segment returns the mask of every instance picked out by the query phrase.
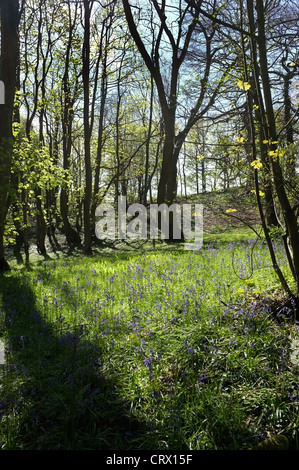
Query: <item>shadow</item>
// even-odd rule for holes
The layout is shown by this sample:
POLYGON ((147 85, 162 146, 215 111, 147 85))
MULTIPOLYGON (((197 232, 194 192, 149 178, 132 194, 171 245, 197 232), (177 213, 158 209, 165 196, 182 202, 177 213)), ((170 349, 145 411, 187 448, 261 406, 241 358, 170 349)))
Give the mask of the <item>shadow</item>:
POLYGON ((90 338, 87 324, 82 323, 71 326, 64 323, 61 319, 51 322, 37 306, 34 292, 25 273, 0 274, 0 294, 2 298, 0 312, 0 336, 5 343, 5 365, 1 367, 2 383, 0 387, 0 449, 13 450, 119 450, 136 449, 137 433, 141 425, 130 413, 130 404, 125 402, 119 391, 117 384, 117 377, 106 377, 99 339, 93 342, 90 338))

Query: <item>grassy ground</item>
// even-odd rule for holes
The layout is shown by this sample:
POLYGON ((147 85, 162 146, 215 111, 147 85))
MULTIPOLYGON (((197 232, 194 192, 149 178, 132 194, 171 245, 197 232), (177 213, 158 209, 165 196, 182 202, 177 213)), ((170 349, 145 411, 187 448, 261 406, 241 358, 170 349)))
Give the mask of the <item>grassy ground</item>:
MULTIPOLYGON (((270 266, 268 254, 262 240, 254 240, 252 231, 231 228, 224 231, 214 226, 205 235, 203 248, 197 252, 157 244, 155 250, 150 243, 137 250, 98 250, 92 257, 53 255, 46 261, 37 258, 27 267, 15 263, 13 271, 1 275, 0 335, 6 346, 6 365, 1 369, 0 404, 0 446, 4 449, 98 449, 121 450, 133 449, 178 450, 186 449, 237 450, 247 449, 274 437, 285 435, 288 448, 298 449, 298 355, 294 345, 298 335, 298 327, 292 316, 292 306, 281 310, 277 318, 274 313, 282 299, 278 284, 270 266)), ((278 242, 278 255, 287 277, 288 269, 278 242)))

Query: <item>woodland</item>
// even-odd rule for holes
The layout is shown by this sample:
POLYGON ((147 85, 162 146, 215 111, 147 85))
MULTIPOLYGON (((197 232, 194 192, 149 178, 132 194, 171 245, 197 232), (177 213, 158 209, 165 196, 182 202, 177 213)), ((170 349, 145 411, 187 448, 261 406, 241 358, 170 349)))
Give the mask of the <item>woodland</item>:
POLYGON ((48 234, 60 229, 69 244, 82 242, 86 254, 91 253, 94 235, 96 207, 104 201, 115 202, 119 195, 127 196, 128 203, 140 202, 145 205, 153 201, 170 204, 179 197, 236 187, 256 192, 262 222, 265 227, 277 226, 285 236, 296 281, 299 270, 296 175, 298 42, 298 6, 296 1, 225 2, 211 1, 146 2, 54 1, 28 1, 2 1, 1 70, 6 96, 5 105, 1 106, 1 140, 3 148, 1 170, 1 265, 6 268, 4 245, 11 240, 28 254, 29 232, 35 231, 35 242, 40 253, 46 255, 45 240, 48 234))
POLYGON ((0 445, 5 449, 102 449, 158 448, 163 449, 244 449, 258 444, 262 438, 283 437, 298 451, 298 382, 299 234, 299 123, 299 0, 0 0, 1 30, 0 82, 4 95, 0 105, 0 335, 6 342, 7 375, 0 390, 0 445), (189 254, 174 236, 173 218, 169 216, 169 239, 162 240, 101 240, 96 236, 97 208, 104 203, 117 207, 119 196, 125 196, 128 204, 203 204, 203 249, 189 254))

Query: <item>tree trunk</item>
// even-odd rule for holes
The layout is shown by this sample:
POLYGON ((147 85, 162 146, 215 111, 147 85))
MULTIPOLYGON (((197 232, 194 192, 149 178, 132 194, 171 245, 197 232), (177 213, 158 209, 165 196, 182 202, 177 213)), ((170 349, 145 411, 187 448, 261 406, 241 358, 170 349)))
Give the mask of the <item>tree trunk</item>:
POLYGON ((147 195, 149 187, 149 172, 150 150, 150 138, 152 129, 153 111, 154 88, 154 81, 152 75, 151 77, 151 85, 150 98, 149 121, 148 126, 147 139, 145 151, 145 165, 144 184, 144 188, 142 198, 142 202, 146 207, 147 201, 147 195))
POLYGON ((10 178, 10 174, 13 143, 12 127, 14 104, 15 89, 17 81, 18 51, 18 34, 19 12, 19 4, 18 0, 2 0, 0 5, 1 9, 1 58, 0 66, 1 76, 0 78, 4 85, 5 89, 5 103, 0 105, 0 270, 5 270, 10 268, 5 258, 4 237, 6 216, 8 208, 7 205, 7 200, 10 178))
POLYGON ((85 178, 84 209, 83 220, 84 218, 84 252, 88 255, 92 253, 91 236, 91 210, 92 188, 91 152, 90 151, 90 141, 91 137, 89 119, 90 115, 89 108, 89 96, 90 74, 90 17, 92 5, 92 1, 90 6, 89 0, 84 0, 84 12, 85 16, 84 21, 84 33, 83 56, 83 76, 84 98, 84 145, 85 167, 85 178))
POLYGON ((91 213, 92 219, 92 229, 95 230, 95 213, 97 204, 100 203, 98 193, 99 193, 100 173, 101 164, 102 160, 102 156, 104 141, 104 117, 106 101, 107 91, 107 79, 106 60, 104 60, 102 77, 101 92, 101 96, 100 111, 98 127, 97 151, 96 160, 95 165, 96 163, 94 178, 94 185, 92 207, 91 213))
MULTIPOLYGON (((42 192, 40 187, 35 189, 36 209, 37 209, 36 216, 36 232, 37 246, 38 252, 44 256, 47 256, 45 243, 47 232, 47 224, 44 211, 41 196, 42 198, 42 192)), ((41 145, 44 145, 43 123, 45 111, 43 106, 41 107, 39 118, 39 141, 41 145)), ((42 94, 42 103, 44 103, 46 98, 45 83, 46 72, 45 71, 45 60, 43 63, 43 78, 41 86, 42 94)))
POLYGON ((41 196, 41 191, 38 187, 35 191, 35 195, 36 203, 35 201, 37 211, 36 212, 36 233, 37 247, 38 251, 41 255, 45 256, 47 255, 46 250, 45 244, 45 240, 47 232, 47 225, 45 220, 44 213, 41 200, 40 198, 41 196))
MULTIPOLYGON (((62 84, 63 98, 62 134, 63 162, 63 166, 64 170, 69 170, 72 144, 72 132, 74 115, 73 108, 76 93, 75 90, 72 98, 69 75, 71 51, 72 45, 72 36, 75 25, 71 20, 70 5, 69 6, 69 33, 65 59, 65 66, 62 84)), ((68 181, 66 177, 65 184, 62 186, 60 196, 60 209, 64 232, 66 239, 69 244, 79 244, 81 240, 79 234, 71 225, 69 218, 69 194, 68 181)), ((78 86, 76 82, 75 87, 78 86)))
MULTIPOLYGON (((201 172, 202 188, 202 192, 203 194, 206 193, 206 180, 205 167, 205 163, 203 158, 201 161, 201 172)), ((196 194, 199 194, 198 187, 197 189, 198 193, 196 194)))
MULTIPOLYGON (((98 125, 97 146, 97 152, 95 161, 94 180, 91 213, 93 234, 95 231, 95 214, 97 205, 102 201, 99 195, 100 173, 102 161, 102 157, 105 139, 104 127, 105 119, 106 103, 108 88, 108 62, 110 41, 113 33, 112 26, 114 18, 115 0, 107 8, 107 13, 102 23, 100 47, 98 53, 98 58, 96 70, 96 79, 98 75, 100 60, 102 69, 101 74, 101 79, 100 108, 98 125)), ((94 94, 96 90, 96 85, 95 83, 94 94)))

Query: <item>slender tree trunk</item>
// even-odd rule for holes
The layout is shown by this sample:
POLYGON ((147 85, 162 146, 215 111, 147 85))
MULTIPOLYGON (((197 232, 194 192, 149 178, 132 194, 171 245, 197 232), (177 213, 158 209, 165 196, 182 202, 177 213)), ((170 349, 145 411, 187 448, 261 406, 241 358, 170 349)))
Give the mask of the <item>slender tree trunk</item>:
MULTIPOLYGON (((67 242, 71 244, 75 244, 80 243, 80 236, 72 226, 69 220, 69 194, 68 181, 66 177, 64 186, 62 186, 60 194, 60 210, 61 218, 63 223, 63 227, 67 242)), ((72 119, 69 109, 71 105, 70 105, 68 96, 70 88, 66 87, 65 92, 66 94, 64 108, 64 114, 62 122, 63 136, 63 166, 64 170, 68 170, 70 165, 71 145, 72 119)))
POLYGON ((121 79, 122 67, 125 52, 123 49, 123 53, 119 64, 117 84, 117 98, 115 120, 115 133, 116 131, 115 140, 115 154, 117 167, 116 171, 115 184, 115 203, 117 206, 118 196, 123 195, 121 196, 126 196, 126 192, 121 194, 122 160, 122 155, 120 149, 120 132, 121 114, 120 110, 121 108, 121 104, 122 96, 120 84, 121 79))
MULTIPOLYGON (((70 4, 68 5, 69 11, 69 32, 65 58, 65 64, 64 73, 62 81, 63 110, 62 121, 62 137, 63 159, 63 166, 64 170, 69 170, 70 164, 72 141, 72 132, 74 115, 73 112, 73 107, 75 100, 76 91, 73 92, 74 94, 72 98, 71 94, 71 90, 69 74, 71 53, 73 36, 73 32, 75 28, 75 19, 72 23, 71 14, 71 9, 70 4)), ((66 239, 69 244, 79 244, 81 240, 79 234, 72 226, 69 220, 69 198, 68 177, 65 177, 65 184, 61 187, 60 198, 60 211, 63 224, 63 228, 66 239)), ((77 82, 74 87, 77 88, 77 82)))
POLYGON ((149 187, 149 172, 150 150, 150 138, 152 129, 153 109, 154 87, 154 81, 152 75, 151 78, 150 100, 149 118, 148 129, 147 135, 147 139, 145 151, 145 167, 144 184, 144 188, 142 200, 142 204, 146 206, 147 202, 147 195, 149 187))
MULTIPOLYGON (((58 206, 58 200, 59 186, 47 190, 47 216, 49 225, 49 229, 54 233, 55 227, 59 226, 61 222, 61 217, 60 212, 58 206)), ((50 138, 50 145, 49 149, 51 158, 53 158, 54 164, 58 166, 59 144, 58 139, 60 118, 58 114, 54 117, 54 131, 52 135, 49 128, 48 130, 48 134, 50 138)))
POLYGON ((107 90, 107 68, 106 60, 104 60, 103 67, 101 89, 101 96, 100 111, 98 128, 97 150, 95 171, 94 178, 94 187, 93 192, 92 211, 91 209, 92 217, 92 228, 94 231, 95 223, 95 212, 97 204, 100 202, 98 197, 100 178, 100 171, 102 159, 102 155, 104 143, 104 115, 106 102, 107 90))
POLYGON ((88 255, 92 253, 91 220, 91 210, 92 188, 91 154, 90 149, 91 136, 89 120, 90 116, 89 101, 90 71, 90 16, 93 3, 88 0, 84 0, 84 33, 83 56, 83 76, 84 98, 84 140, 85 182, 84 205, 84 252, 88 255))
POLYGON ((202 192, 203 194, 206 193, 206 178, 205 163, 203 158, 201 161, 201 172, 202 188, 202 192))
POLYGON ((36 216, 36 234, 37 246, 38 252, 42 255, 46 256, 45 238, 46 238, 47 231, 47 227, 44 215, 41 198, 41 192, 40 188, 36 188, 35 193, 35 202, 37 211, 36 216))
MULTIPOLYGON (((187 184, 186 167, 186 152, 185 143, 184 146, 183 158, 182 171, 182 175, 184 191, 184 196, 187 197, 187 184)), ((182 193, 183 195, 183 192, 182 193)))
MULTIPOLYGON (((45 241, 47 233, 47 225, 41 198, 43 193, 39 187, 35 189, 36 221, 36 230, 37 248, 40 254, 47 256, 46 250, 45 241)), ((44 107, 40 110, 39 121, 39 140, 41 145, 44 145, 43 123, 44 115, 44 107)), ((43 63, 43 77, 41 89, 42 91, 42 103, 46 102, 45 101, 45 84, 44 80, 46 75, 45 68, 45 60, 43 63)))

